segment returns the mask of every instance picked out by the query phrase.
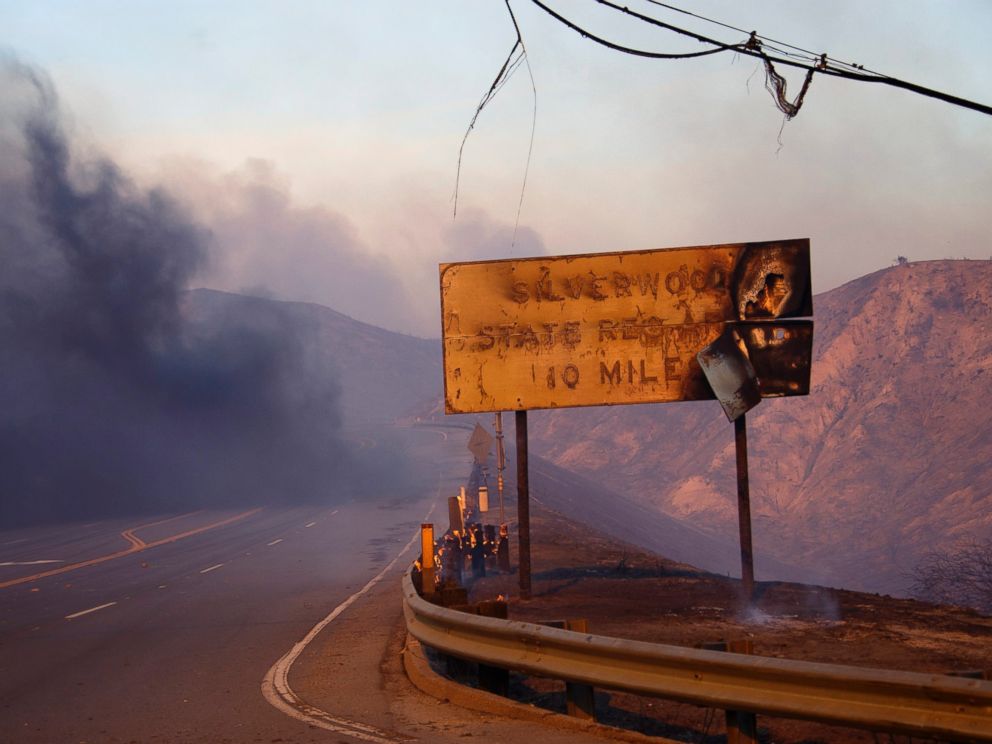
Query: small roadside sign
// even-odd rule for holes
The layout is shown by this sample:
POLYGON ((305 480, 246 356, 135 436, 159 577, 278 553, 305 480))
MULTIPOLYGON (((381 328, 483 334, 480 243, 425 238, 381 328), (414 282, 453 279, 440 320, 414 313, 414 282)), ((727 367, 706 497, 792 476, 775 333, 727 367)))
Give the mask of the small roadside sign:
POLYGON ((480 424, 476 423, 475 427, 467 445, 470 452, 474 455, 476 462, 481 464, 485 464, 491 450, 494 439, 480 424))

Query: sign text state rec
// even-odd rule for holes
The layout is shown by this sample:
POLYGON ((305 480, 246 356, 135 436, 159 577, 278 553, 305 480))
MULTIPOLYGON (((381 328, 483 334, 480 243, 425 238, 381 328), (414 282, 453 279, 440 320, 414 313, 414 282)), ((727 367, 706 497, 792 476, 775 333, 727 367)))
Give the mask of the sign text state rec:
POLYGON ((808 239, 641 251, 442 264, 440 270, 446 412, 451 413, 711 399, 713 394, 695 357, 698 351, 719 337, 728 323, 736 324, 757 369, 769 371, 761 395, 799 395, 808 393, 812 322, 780 319, 812 316, 808 239))

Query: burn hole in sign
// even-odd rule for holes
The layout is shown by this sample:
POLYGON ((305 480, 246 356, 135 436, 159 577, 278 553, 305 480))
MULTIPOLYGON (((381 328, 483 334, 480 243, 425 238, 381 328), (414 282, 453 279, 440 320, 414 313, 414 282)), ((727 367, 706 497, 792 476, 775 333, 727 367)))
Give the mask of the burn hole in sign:
POLYGON ((789 292, 789 288, 784 276, 776 273, 768 273, 765 278, 764 286, 758 291, 754 299, 747 302, 745 310, 745 317, 749 318, 760 317, 776 317, 779 308, 789 292))

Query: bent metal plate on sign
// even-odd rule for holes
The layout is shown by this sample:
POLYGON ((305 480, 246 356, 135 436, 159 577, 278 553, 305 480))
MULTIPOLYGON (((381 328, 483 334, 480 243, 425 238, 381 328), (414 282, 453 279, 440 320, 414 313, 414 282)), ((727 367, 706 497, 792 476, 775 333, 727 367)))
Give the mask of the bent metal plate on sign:
POLYGON ((656 250, 442 264, 440 272, 446 411, 452 413, 711 399, 713 394, 696 360, 696 353, 719 337, 727 324, 745 321, 762 327, 743 335, 744 340, 771 338, 775 343, 747 345, 756 369, 764 369, 770 380, 767 395, 796 395, 808 393, 812 324, 775 324, 776 319, 812 316, 808 239, 656 250), (780 369, 779 358, 789 360, 789 369, 780 369), (774 360, 762 361, 761 354, 774 354, 774 360))

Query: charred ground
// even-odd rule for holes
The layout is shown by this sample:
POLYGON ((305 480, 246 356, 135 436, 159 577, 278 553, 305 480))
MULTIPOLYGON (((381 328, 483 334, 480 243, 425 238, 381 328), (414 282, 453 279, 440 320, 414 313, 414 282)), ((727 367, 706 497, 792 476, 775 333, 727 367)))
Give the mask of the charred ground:
MULTIPOLYGON (((739 581, 677 563, 609 537, 536 504, 532 512, 534 582, 532 600, 519 601, 515 574, 476 579, 471 591, 475 601, 503 595, 509 598, 509 618, 537 623, 563 619, 587 619, 590 633, 689 647, 726 640, 751 640, 755 655, 938 674, 974 670, 992 670, 992 618, 967 609, 797 583, 759 582, 753 603, 741 602, 739 581)), ((600 691, 597 714, 602 722, 685 741, 722 741, 722 715, 694 706, 600 691)), ((872 733, 760 717, 761 741, 798 742, 873 742, 872 733)), ((530 703, 564 710, 562 682, 519 676, 514 681, 514 695, 530 703)))

